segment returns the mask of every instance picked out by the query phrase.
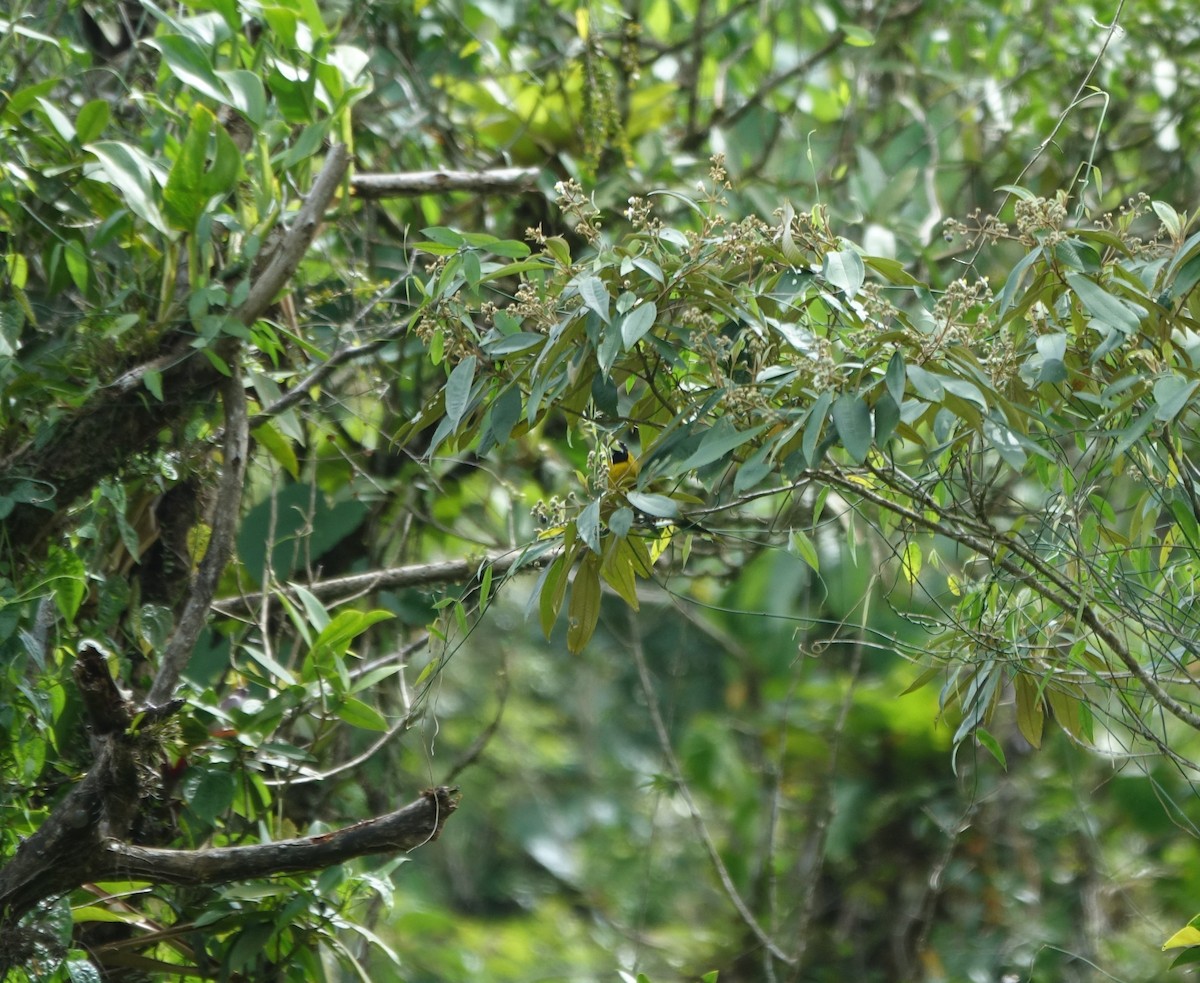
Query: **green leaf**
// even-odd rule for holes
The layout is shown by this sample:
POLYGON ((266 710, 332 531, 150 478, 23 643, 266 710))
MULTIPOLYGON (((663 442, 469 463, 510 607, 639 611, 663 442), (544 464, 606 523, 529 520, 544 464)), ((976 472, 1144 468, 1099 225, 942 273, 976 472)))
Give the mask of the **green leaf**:
POLYGON ((898 407, 903 403, 906 385, 906 374, 905 361, 902 353, 898 349, 890 357, 885 374, 885 384, 888 392, 898 407))
POLYGON ((452 371, 445 386, 445 396, 446 416, 453 428, 460 423, 468 408, 477 362, 476 355, 469 355, 457 364, 452 371))
POLYGON ((1192 395, 1200 385, 1200 380, 1189 380, 1178 375, 1173 374, 1159 379, 1154 385, 1153 394, 1156 405, 1155 420, 1166 422, 1173 420, 1187 405, 1192 395))
POLYGON ((633 545, 626 539, 613 536, 606 547, 601 566, 601 574, 605 582, 635 611, 639 610, 639 602, 636 586, 636 569, 639 561, 633 545))
POLYGON ((253 127, 260 127, 267 121, 267 103, 265 90, 261 78, 253 72, 241 69, 234 70, 217 70, 216 75, 229 92, 229 104, 240 112, 253 127))
POLYGON ((815 572, 819 573, 819 555, 814 544, 808 535, 798 528, 792 528, 789 533, 789 552, 798 556, 815 572))
POLYGON ((163 401, 162 378, 162 372, 151 369, 147 369, 143 374, 142 381, 147 390, 160 402, 163 401))
POLYGON ((1070 272, 1065 274, 1067 281, 1090 315, 1097 320, 1120 330, 1126 335, 1133 335, 1139 330, 1142 319, 1147 315, 1145 310, 1109 293, 1084 274, 1070 272))
POLYGON ((292 443, 277 428, 273 422, 269 421, 252 431, 256 442, 267 450, 271 457, 275 459, 295 481, 299 479, 299 464, 292 443))
POLYGON ((192 38, 179 34, 149 39, 144 43, 160 51, 169 69, 174 76, 200 93, 224 105, 231 104, 229 92, 214 71, 208 55, 192 38))
POLYGON ((1007 765, 1005 755, 1002 747, 995 737, 982 727, 978 727, 975 731, 975 736, 979 743, 983 747, 992 755, 1005 771, 1007 771, 1007 765))
POLYGON ((874 439, 877 446, 883 449, 899 424, 901 417, 900 409, 890 393, 885 392, 877 401, 873 409, 874 427, 874 439))
POLYGON ((631 491, 626 494, 627 499, 632 507, 648 515, 660 518, 671 519, 677 518, 679 514, 679 503, 673 499, 659 494, 631 491))
POLYGON ((625 350, 629 350, 653 327, 657 317, 657 308, 653 301, 647 301, 635 307, 625 315, 621 323, 621 335, 625 350))
POLYGON ((183 799, 200 820, 211 825, 230 809, 236 790, 236 779, 233 771, 209 769, 197 770, 189 774, 183 784, 183 799))
POLYGON ((577 288, 586 308, 596 313, 606 325, 610 322, 609 308, 611 299, 604 282, 594 275, 584 275, 578 279, 577 288))
POLYGON ((100 98, 95 99, 85 104, 76 117, 76 138, 81 145, 90 143, 104 132, 104 127, 107 127, 110 114, 107 101, 100 98))
POLYGON ((388 727, 387 721, 379 711, 355 697, 346 697, 337 710, 337 716, 344 721, 352 726, 367 730, 379 732, 387 731, 388 727))
POLYGON ((339 612, 319 634, 313 643, 312 649, 324 651, 339 657, 345 654, 351 642, 374 624, 395 617, 392 613, 381 609, 377 609, 369 611, 347 610, 339 612))
POLYGON ((45 568, 45 581, 53 587, 56 606, 67 623, 72 626, 85 594, 87 578, 87 571, 82 559, 74 553, 53 545, 49 547, 45 568))
POLYGON ((830 283, 844 291, 848 298, 853 298, 861 288, 865 279, 865 266, 860 255, 852 249, 826 253, 823 263, 823 275, 830 283))
POLYGON ((576 521, 576 527, 579 537, 591 551, 597 554, 601 553, 600 530, 600 499, 593 499, 582 511, 576 521))
POLYGON ((864 400, 857 395, 847 394, 838 398, 832 406, 831 415, 841 443, 846 450, 854 464, 861 464, 866 458, 872 445, 873 437, 871 413, 864 400))
POLYGON ((833 399, 832 393, 827 391, 820 394, 814 403, 810 411, 802 440, 802 451, 805 459, 810 467, 817 465, 816 450, 823 425, 833 399))
POLYGON ((690 470, 702 467, 726 457, 732 451, 755 437, 769 425, 764 423, 739 432, 732 421, 726 417, 722 417, 710 428, 704 434, 697 448, 682 466, 682 470, 690 470))
POLYGON ((106 181, 115 188, 131 211, 161 233, 171 235, 171 230, 159 207, 159 180, 157 167, 140 149, 118 141, 100 141, 89 144, 85 149, 99 159, 100 170, 92 169, 88 176, 106 181))
POLYGON ((1035 748, 1041 747, 1045 716, 1041 695, 1035 682, 1024 673, 1018 673, 1014 680, 1014 685, 1017 726, 1023 737, 1035 748))
POLYGON ((844 34, 848 45, 855 47, 869 47, 875 45, 875 36, 868 30, 858 25, 850 23, 843 23, 838 26, 844 34))
POLYGON ((530 255, 531 249, 526 243, 514 240, 500 240, 491 244, 488 249, 492 254, 508 258, 521 259, 530 255))
POLYGON ((1172 238, 1176 239, 1182 234, 1183 224, 1179 215, 1169 203, 1157 200, 1153 200, 1150 205, 1162 223, 1164 228, 1172 238))
POLYGON ((565 551, 547 569, 538 597, 539 603, 539 618, 544 637, 549 638, 566 593, 566 588, 569 578, 568 574, 570 566, 570 551, 565 551))
POLYGON ((941 377, 917 365, 907 365, 907 375, 917 393, 922 398, 933 403, 939 403, 944 399, 945 393, 941 377))
POLYGON ((198 105, 193 108, 189 127, 170 172, 163 193, 167 216, 180 231, 192 231, 197 221, 214 198, 231 194, 235 189, 241 170, 241 155, 226 131, 207 108, 198 105))

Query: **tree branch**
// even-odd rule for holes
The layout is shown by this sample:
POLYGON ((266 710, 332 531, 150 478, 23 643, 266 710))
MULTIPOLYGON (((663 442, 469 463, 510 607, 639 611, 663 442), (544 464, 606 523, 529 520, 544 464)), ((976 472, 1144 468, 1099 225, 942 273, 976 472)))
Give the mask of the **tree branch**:
POLYGON ((379 199, 397 197, 411 197, 455 191, 467 191, 479 194, 490 193, 515 193, 534 189, 541 169, 513 167, 491 169, 480 171, 449 171, 445 170, 396 173, 356 174, 351 178, 351 186, 356 196, 365 199, 379 199))
MULTIPOLYGON (((1049 567, 1017 539, 992 531, 987 537, 959 527, 956 517, 946 517, 929 498, 922 498, 923 510, 933 509, 938 518, 930 519, 928 512, 908 508, 837 472, 824 470, 806 472, 802 479, 831 483, 855 497, 869 501, 918 527, 941 534, 971 549, 1011 575, 1018 581, 1065 612, 1072 613, 1108 647, 1161 707, 1194 730, 1200 730, 1200 715, 1186 707, 1169 694, 1145 667, 1138 662, 1121 638, 1105 623, 1094 607, 1064 573, 1049 567), (1027 570, 1013 560, 1013 555, 1029 566, 1027 570)), ((913 494, 909 488, 901 494, 913 494)), ((877 477, 886 477, 880 472, 875 472, 877 477)))
POLYGON ((219 578, 232 554, 237 528, 248 453, 249 434, 245 390, 239 373, 224 380, 223 397, 225 415, 224 460, 214 511, 209 545, 190 588, 182 615, 167 644, 146 701, 153 705, 164 703, 170 698, 199 636, 206 624, 219 578))
POLYGON ((215 884, 285 873, 321 869, 362 856, 412 850, 438 838, 446 820, 458 807, 458 788, 443 786, 422 792, 421 797, 398 811, 324 834, 256 845, 189 850, 144 847, 117 841, 108 842, 89 880, 118 878, 185 885, 215 884))
POLYGON ((744 923, 772 956, 788 965, 793 965, 796 960, 781 949, 761 926, 738 891, 686 782, 680 763, 672 748, 670 736, 662 716, 642 647, 640 634, 630 611, 630 647, 649 715, 670 775, 686 805, 700 839, 728 899, 744 923))
POLYGON ((261 274, 256 278, 246 299, 235 315, 246 326, 252 325, 267 309, 292 276, 313 242, 326 210, 344 176, 350 160, 346 145, 336 144, 330 149, 323 167, 282 242, 261 274))
MULTIPOLYGON (((43 542, 68 505, 91 490, 100 479, 118 470, 133 455, 154 444, 160 431, 208 396, 223 377, 187 340, 172 333, 165 340, 162 353, 127 370, 111 383, 98 389, 72 416, 55 425, 48 439, 37 443, 30 441, 0 462, 0 473, 35 481, 53 489, 54 511, 31 504, 19 503, 5 522, 5 534, 15 555, 22 555, 22 549, 43 542), (162 373, 163 401, 156 401, 140 390, 149 370, 162 373)), ((342 145, 331 147, 326 162, 282 242, 235 315, 247 327, 259 318, 289 279, 314 238, 321 219, 345 173, 350 157, 342 145)))
MULTIPOLYGON (((490 565, 495 573, 507 573, 527 565, 540 566, 557 558, 559 551, 555 547, 533 557, 527 548, 489 553, 480 558, 445 561, 385 569, 313 582, 302 586, 319 598, 356 596, 376 590, 461 582, 476 576, 483 567, 490 565)), ((257 592, 217 600, 214 605, 216 612, 229 616, 249 613, 264 601, 265 593, 257 592)), ((280 587, 277 592, 290 596, 295 592, 292 587, 280 587)))

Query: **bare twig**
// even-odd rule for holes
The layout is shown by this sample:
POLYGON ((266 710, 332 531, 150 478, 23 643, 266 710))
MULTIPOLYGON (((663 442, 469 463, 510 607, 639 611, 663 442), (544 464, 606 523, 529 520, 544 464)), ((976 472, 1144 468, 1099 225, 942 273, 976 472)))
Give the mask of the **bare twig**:
MULTIPOLYGON (((476 576, 483 567, 490 565, 495 573, 507 573, 515 567, 526 565, 528 549, 502 551, 486 554, 481 558, 454 560, 383 569, 366 573, 328 579, 303 585, 305 589, 318 598, 342 597, 360 595, 375 590, 461 582, 476 576)), ((231 616, 248 613, 264 601, 264 593, 258 592, 218 600, 214 606, 219 613, 231 616)), ((557 558, 559 550, 553 549, 528 562, 530 566, 541 566, 557 558)), ((277 592, 290 596, 295 592, 292 587, 281 587, 277 592)))
POLYGON ((500 682, 498 695, 498 705, 492 720, 476 737, 469 748, 454 763, 446 775, 445 782, 450 783, 468 767, 478 759, 498 730, 502 721, 510 688, 508 673, 502 665, 499 671, 500 682))
POLYGON ((660 747, 672 779, 686 805, 706 852, 727 897, 739 916, 755 936, 773 956, 788 965, 793 965, 795 960, 781 949, 764 930, 739 893, 710 833, 683 775, 681 767, 672 747, 669 735, 657 700, 641 643, 641 637, 630 611, 630 647, 637 670, 643 694, 660 747))
POLYGON ((455 171, 441 170, 397 173, 357 174, 351 178, 351 187, 357 196, 364 199, 375 199, 440 194, 453 191, 466 191, 479 194, 490 193, 514 193, 534 189, 540 172, 539 168, 523 167, 512 167, 472 171, 455 171))

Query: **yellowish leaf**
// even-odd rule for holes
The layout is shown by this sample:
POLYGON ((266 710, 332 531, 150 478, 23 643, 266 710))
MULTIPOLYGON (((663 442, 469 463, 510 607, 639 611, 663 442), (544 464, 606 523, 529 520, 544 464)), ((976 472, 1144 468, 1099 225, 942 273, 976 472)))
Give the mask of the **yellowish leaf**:
POLYGON ((1033 747, 1040 749, 1044 727, 1045 712, 1038 686, 1028 675, 1022 673, 1017 675, 1014 682, 1015 690, 1017 724, 1020 732, 1033 747))
POLYGON ((572 585, 568 613, 567 646, 572 655, 580 653, 592 636, 599 618, 601 595, 599 568, 600 559, 595 553, 587 552, 577 570, 572 585))

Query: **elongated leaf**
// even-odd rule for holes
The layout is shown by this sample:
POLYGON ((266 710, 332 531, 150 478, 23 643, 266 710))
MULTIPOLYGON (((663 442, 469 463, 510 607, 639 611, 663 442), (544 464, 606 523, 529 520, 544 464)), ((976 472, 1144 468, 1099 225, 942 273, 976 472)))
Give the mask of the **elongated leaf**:
MULTIPOLYGON (((156 166, 140 149, 118 141, 99 141, 88 145, 86 149, 100 160, 103 176, 119 192, 128 208, 159 232, 170 235, 171 230, 160 209, 156 166)), ((89 176, 98 177, 98 173, 94 172, 89 176)))
POLYGON ((193 39, 180 34, 152 38, 145 43, 160 51, 169 69, 174 76, 197 91, 222 104, 231 104, 230 94, 214 70, 207 54, 193 39))
POLYGON ((1171 421, 1181 412, 1188 403, 1192 395, 1200 385, 1200 381, 1194 379, 1190 380, 1178 375, 1173 374, 1159 379, 1154 386, 1153 393, 1157 409, 1154 417, 1160 421, 1171 421))
POLYGON ((682 466, 684 470, 699 468, 723 458, 733 450, 752 439, 764 430, 768 424, 761 424, 742 431, 737 431, 731 420, 723 417, 705 433, 698 447, 682 466))
POLYGON ((1068 272, 1066 278, 1069 284, 1091 316, 1097 320, 1121 330, 1125 335, 1135 334, 1147 312, 1112 294, 1088 277, 1080 273, 1068 272))
POLYGON ((885 375, 885 382, 888 392, 898 407, 903 403, 906 384, 906 374, 905 361, 903 355, 900 351, 895 351, 889 360, 885 375))
POLYGON ((446 418, 451 421, 451 426, 456 427, 463 417, 468 407, 477 363, 477 357, 471 354, 458 363, 452 371, 445 386, 446 418))
POLYGON ((355 697, 347 697, 337 709, 338 717, 352 726, 381 733, 389 728, 387 721, 379 711, 355 697))
POLYGON ((576 527, 580 538, 592 552, 599 554, 601 550, 600 533, 600 499, 594 499, 583 510, 576 521, 576 527))
POLYGON ((639 609, 636 584, 636 569, 637 559, 633 548, 629 540, 613 536, 606 547, 600 572, 605 582, 635 611, 639 609))
POLYGON ((1019 672, 1014 679, 1014 686, 1016 710, 1016 718, 1019 731, 1034 748, 1040 748, 1044 729, 1045 713, 1037 684, 1027 675, 1019 672))
POLYGON ((838 398, 832 406, 831 415, 841 442, 854 464, 861 464, 869 453, 873 438, 871 413, 864 400, 857 395, 847 394, 838 398))
POLYGON ((653 302, 647 301, 635 307, 626 314, 621 324, 621 335, 625 350, 632 348, 654 325, 657 315, 657 307, 653 302))
POLYGON ((570 652, 574 654, 581 652, 593 634, 599 617, 601 602, 601 588, 599 574, 600 558, 593 553, 587 553, 579 565, 572 583, 568 615, 567 645, 570 652))
POLYGON ((794 527, 789 534, 789 551, 797 555, 815 572, 819 572, 819 555, 814 543, 804 531, 794 527))

